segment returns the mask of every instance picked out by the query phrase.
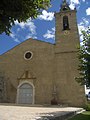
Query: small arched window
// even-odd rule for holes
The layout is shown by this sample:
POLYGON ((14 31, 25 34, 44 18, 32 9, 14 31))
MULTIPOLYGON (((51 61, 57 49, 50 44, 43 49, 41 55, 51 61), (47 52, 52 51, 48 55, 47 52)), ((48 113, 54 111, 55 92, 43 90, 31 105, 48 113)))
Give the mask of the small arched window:
POLYGON ((69 30, 69 25, 68 16, 64 16, 63 19, 63 30, 69 30))

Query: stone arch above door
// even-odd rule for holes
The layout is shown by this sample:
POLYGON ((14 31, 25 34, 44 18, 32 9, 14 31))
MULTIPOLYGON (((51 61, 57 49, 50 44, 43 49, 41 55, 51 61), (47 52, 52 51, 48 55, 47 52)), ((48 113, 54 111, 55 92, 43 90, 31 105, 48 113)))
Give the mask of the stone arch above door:
POLYGON ((22 81, 23 83, 26 79, 29 83, 30 82, 35 85, 36 78, 33 73, 29 70, 25 70, 18 79, 18 86, 22 81))

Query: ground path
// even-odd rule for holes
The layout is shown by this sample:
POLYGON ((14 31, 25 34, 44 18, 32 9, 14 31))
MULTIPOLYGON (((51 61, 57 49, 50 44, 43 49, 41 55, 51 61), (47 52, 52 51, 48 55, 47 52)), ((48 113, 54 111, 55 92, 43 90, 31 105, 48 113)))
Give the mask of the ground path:
POLYGON ((30 107, 32 106, 26 107, 28 106, 23 106, 7 105, 2 105, 1 103, 0 108, 0 120, 63 120, 67 117, 69 117, 77 113, 78 112, 82 111, 82 108, 68 107, 60 107, 62 106, 54 107, 46 107, 36 106, 36 107, 34 106, 30 107))

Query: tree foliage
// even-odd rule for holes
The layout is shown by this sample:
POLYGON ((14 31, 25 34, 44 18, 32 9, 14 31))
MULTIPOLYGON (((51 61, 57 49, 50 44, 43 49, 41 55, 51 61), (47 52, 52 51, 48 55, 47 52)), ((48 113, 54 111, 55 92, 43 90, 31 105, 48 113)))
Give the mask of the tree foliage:
POLYGON ((4 32, 9 35, 10 34, 10 30, 12 26, 13 24, 14 26, 16 19, 19 22, 26 22, 27 19, 31 17, 32 18, 36 18, 37 16, 38 15, 39 15, 42 9, 47 9, 45 8, 49 7, 50 3, 50 0, 1 0, 0 3, 0 34, 2 34, 4 32))
POLYGON ((79 65, 80 77, 76 79, 78 82, 84 85, 86 85, 90 86, 90 28, 87 29, 89 30, 83 31, 82 30, 83 39, 82 44, 79 49, 79 58, 80 64, 79 65))

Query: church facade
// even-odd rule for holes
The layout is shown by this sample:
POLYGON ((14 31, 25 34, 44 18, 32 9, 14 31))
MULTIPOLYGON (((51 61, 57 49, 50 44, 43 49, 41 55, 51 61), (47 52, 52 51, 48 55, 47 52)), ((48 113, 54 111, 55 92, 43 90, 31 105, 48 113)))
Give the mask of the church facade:
POLYGON ((85 102, 84 87, 79 85, 75 80, 75 76, 76 78, 79 74, 78 67, 79 62, 77 56, 78 51, 76 47, 80 44, 76 18, 76 9, 72 10, 69 7, 66 1, 67 0, 64 0, 62 3, 60 11, 61 12, 55 13, 55 25, 56 29, 55 34, 55 44, 52 44, 36 40, 31 38, 20 44, 7 52, 0 56, 0 102, 4 102, 22 104, 43 104, 41 105, 48 104, 67 104, 70 106, 83 106, 85 102))

